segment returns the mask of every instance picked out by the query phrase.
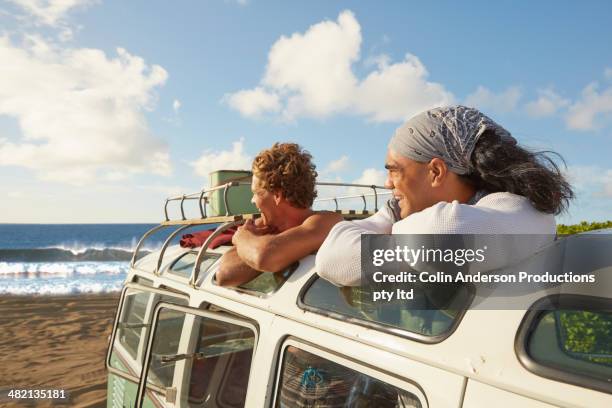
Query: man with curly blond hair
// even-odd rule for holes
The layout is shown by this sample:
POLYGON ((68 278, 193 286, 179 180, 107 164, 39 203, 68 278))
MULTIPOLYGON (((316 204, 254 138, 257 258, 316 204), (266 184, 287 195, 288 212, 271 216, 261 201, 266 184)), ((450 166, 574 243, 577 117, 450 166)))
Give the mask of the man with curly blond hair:
POLYGON ((253 202, 260 211, 262 216, 254 222, 249 220, 237 230, 232 239, 234 247, 223 256, 216 277, 218 284, 226 286, 236 286, 249 281, 263 272, 280 272, 297 260, 312 253, 318 249, 333 226, 343 218, 338 214, 327 212, 314 212, 311 207, 316 196, 315 181, 317 174, 310 154, 295 143, 275 143, 271 148, 261 151, 254 160, 252 167, 253 175, 252 182, 253 202))

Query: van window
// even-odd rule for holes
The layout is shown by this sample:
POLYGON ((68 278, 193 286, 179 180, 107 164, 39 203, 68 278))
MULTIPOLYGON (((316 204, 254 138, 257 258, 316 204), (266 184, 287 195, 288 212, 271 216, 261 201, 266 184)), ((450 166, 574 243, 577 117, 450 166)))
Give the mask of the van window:
POLYGON ((145 315, 151 292, 130 291, 126 292, 124 310, 122 318, 117 327, 117 339, 125 348, 125 349, 134 360, 136 358, 140 339, 147 329, 148 324, 145 321, 145 315))
POLYGON ((422 406, 417 396, 385 382, 289 344, 285 349, 282 361, 282 365, 276 397, 276 408, 313 407, 341 408, 348 407, 407 408, 421 408, 422 406))
POLYGON ((294 262, 294 263, 281 272, 273 273, 261 273, 256 277, 250 281, 232 289, 258 296, 271 294, 277 291, 287 280, 291 275, 299 266, 299 262, 294 262))
POLYGON ((359 324, 426 342, 436 342, 442 340, 452 333, 473 298, 468 286, 462 285, 447 286, 443 285, 436 285, 421 291, 412 301, 373 302, 367 288, 359 287, 337 287, 326 280, 316 277, 303 291, 298 304, 301 308, 317 313, 342 320, 349 320, 359 324), (416 300, 419 295, 420 299, 416 300))
POLYGON ((123 294, 122 308, 117 323, 109 362, 109 366, 135 379, 140 376, 145 349, 152 318, 151 313, 156 304, 163 301, 181 305, 185 305, 189 302, 185 299, 177 296, 154 288, 148 288, 129 283, 123 294))
MULTIPOLYGON (((150 353, 149 364, 146 375, 147 384, 159 387, 167 392, 171 388, 180 390, 180 406, 199 407, 243 407, 245 403, 252 357, 256 341, 255 327, 239 319, 216 313, 199 311, 190 314, 191 309, 182 308, 162 307, 159 312, 150 353), (177 330, 177 320, 189 322, 183 330, 177 330), (184 373, 175 378, 177 372, 184 373)), ((159 391, 153 387, 154 392, 159 391)))
POLYGON ((612 382, 612 311, 563 310, 542 312, 528 341, 528 353, 536 362, 557 368, 564 371, 596 378, 608 382, 612 382))
POLYGON ((225 407, 244 407, 255 338, 254 332, 248 328, 235 325, 225 322, 199 318, 199 327, 198 344, 196 348, 197 357, 192 362, 188 396, 189 406, 196 407, 204 406, 207 400, 216 401, 216 406, 225 407))
POLYGON ((177 354, 185 317, 184 313, 165 308, 160 310, 156 330, 153 339, 152 356, 147 379, 148 382, 161 387, 170 387, 172 384, 176 360, 165 361, 165 356, 173 356, 177 354))
MULTIPOLYGON (((189 280, 197 257, 197 252, 187 252, 174 262, 170 268, 169 272, 183 277, 189 280)), ((200 277, 220 258, 220 254, 210 253, 209 252, 204 255, 200 268, 200 277)))
POLYGON ((570 294, 548 296, 540 299, 531 306, 520 325, 515 341, 515 349, 520 362, 528 370, 543 377, 612 394, 612 299, 608 298, 570 294))

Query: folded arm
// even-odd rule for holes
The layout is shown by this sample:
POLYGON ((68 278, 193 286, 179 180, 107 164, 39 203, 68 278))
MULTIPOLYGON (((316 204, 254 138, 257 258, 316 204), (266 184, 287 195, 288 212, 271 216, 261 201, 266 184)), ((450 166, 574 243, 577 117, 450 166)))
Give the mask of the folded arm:
POLYGON ((236 236, 234 242, 237 248, 238 254, 245 263, 254 269, 266 272, 278 272, 283 270, 294 262, 317 250, 322 243, 332 227, 343 218, 338 214, 332 213, 317 213, 309 217, 300 225, 277 234, 257 235, 247 230, 236 236))
POLYGON ((332 227, 343 219, 339 214, 331 213, 317 213, 309 217, 300 225, 277 234, 259 234, 249 225, 239 228, 232 241, 236 247, 229 251, 222 257, 221 266, 217 274, 218 284, 235 286, 249 281, 257 276, 260 272, 278 272, 282 271, 294 262, 310 254, 318 249, 332 227))
POLYGON ((334 226, 317 253, 316 262, 317 273, 323 278, 338 286, 359 286, 361 279, 361 234, 390 234, 394 219, 389 207, 385 206, 374 215, 364 220, 340 222, 334 226))

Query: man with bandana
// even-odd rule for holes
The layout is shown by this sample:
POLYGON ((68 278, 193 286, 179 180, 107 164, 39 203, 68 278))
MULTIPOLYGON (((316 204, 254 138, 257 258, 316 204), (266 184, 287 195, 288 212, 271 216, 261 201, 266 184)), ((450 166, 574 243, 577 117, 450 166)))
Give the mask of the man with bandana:
POLYGON ((360 253, 360 236, 365 234, 543 234, 538 246, 544 245, 552 240, 556 231, 554 215, 564 211, 573 195, 572 189, 554 162, 543 153, 531 152, 519 146, 509 132, 476 109, 457 105, 429 110, 415 116, 397 129, 388 146, 385 167, 387 171, 386 187, 392 189, 393 197, 383 208, 370 218, 354 222, 342 221, 333 227, 317 254, 316 267, 319 275, 339 286, 358 286, 361 278, 360 253))

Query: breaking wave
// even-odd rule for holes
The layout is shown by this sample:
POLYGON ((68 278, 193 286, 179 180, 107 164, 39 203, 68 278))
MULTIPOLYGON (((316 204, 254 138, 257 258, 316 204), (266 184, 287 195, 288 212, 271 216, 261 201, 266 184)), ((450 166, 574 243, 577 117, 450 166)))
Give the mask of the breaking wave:
MULTIPOLYGON (((134 250, 130 248, 85 248, 81 249, 58 247, 50 247, 48 248, 20 249, 0 249, 0 262, 81 262, 88 261, 93 262, 116 261, 130 261, 134 250)), ((138 252, 143 255, 151 252, 154 249, 145 249, 138 252)))

